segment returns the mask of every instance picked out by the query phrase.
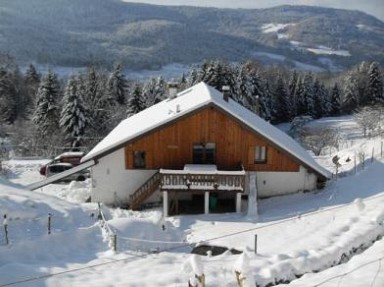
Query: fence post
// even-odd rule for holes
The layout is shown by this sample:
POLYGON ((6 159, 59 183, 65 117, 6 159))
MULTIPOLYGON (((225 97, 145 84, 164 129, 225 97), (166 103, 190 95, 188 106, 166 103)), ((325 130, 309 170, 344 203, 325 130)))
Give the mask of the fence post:
POLYGON ((51 233, 51 220, 52 214, 50 213, 48 213, 48 235, 52 234, 51 233))
POLYGON ((114 234, 112 236, 112 247, 114 252, 118 251, 117 250, 117 236, 118 235, 114 234))
POLYGON ((374 160, 374 147, 372 147, 372 151, 371 162, 375 161, 374 160))
POLYGON ((4 214, 4 218, 3 222, 5 238, 5 244, 7 245, 9 244, 8 233, 8 229, 7 216, 8 215, 4 214))
POLYGON ((381 141, 381 153, 380 154, 382 159, 383 157, 383 141, 381 141))
POLYGON ((256 255, 257 253, 257 241, 258 237, 256 233, 255 235, 254 240, 254 251, 256 255))
POLYGON ((98 214, 97 218, 98 220, 102 220, 101 207, 100 202, 98 202, 98 214))

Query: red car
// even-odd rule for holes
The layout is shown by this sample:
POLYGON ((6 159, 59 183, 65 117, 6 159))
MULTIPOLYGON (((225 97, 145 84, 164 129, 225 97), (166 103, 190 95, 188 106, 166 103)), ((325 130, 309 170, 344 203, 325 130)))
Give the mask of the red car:
MULTIPOLYGON (((86 154, 83 152, 65 152, 55 157, 52 161, 45 165, 41 167, 39 171, 41 175, 48 176, 47 172, 49 167, 53 165, 64 163, 69 164, 73 167, 79 165, 81 160, 81 158, 86 154)), ((53 170, 57 170, 54 167, 53 170)))

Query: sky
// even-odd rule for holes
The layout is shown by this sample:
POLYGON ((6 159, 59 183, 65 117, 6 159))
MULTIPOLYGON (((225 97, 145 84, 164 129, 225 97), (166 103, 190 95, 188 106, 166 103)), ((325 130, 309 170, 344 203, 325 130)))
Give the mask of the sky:
POLYGON ((288 4, 291 5, 311 5, 328 7, 333 8, 359 10, 372 15, 384 21, 384 0, 260 0, 208 0, 122 0, 128 2, 146 3, 162 5, 184 5, 208 7, 231 8, 266 8, 275 6, 288 4))

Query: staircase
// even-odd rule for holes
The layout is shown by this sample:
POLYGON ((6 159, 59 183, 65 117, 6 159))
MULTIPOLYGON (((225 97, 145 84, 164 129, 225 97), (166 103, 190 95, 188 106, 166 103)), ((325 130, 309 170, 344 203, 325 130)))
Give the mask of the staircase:
POLYGON ((161 177, 159 172, 157 172, 149 179, 139 188, 130 196, 130 203, 129 205, 132 210, 137 210, 143 202, 153 194, 158 188, 160 184, 161 177))

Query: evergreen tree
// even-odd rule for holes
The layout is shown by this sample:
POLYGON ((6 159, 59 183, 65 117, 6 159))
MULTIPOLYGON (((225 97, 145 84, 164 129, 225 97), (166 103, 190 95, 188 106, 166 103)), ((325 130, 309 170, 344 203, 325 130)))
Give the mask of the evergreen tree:
POLYGON ((114 70, 110 75, 108 79, 107 86, 107 92, 109 96, 109 98, 113 99, 120 105, 125 105, 126 103, 126 91, 128 86, 124 74, 122 73, 122 69, 121 65, 117 65, 114 70))
POLYGON ((259 116, 268 121, 274 121, 274 119, 271 110, 272 112, 272 102, 271 91, 270 93, 268 82, 266 82, 265 85, 263 95, 259 97, 259 106, 260 106, 259 110, 260 110, 259 116))
POLYGON ((312 73, 306 73, 303 80, 304 94, 304 99, 305 97, 304 104, 304 114, 308 115, 312 115, 315 114, 314 109, 314 95, 313 88, 314 82, 312 73))
POLYGON ((326 95, 324 90, 319 80, 317 79, 316 79, 313 85, 313 90, 312 88, 313 96, 313 105, 309 106, 309 113, 312 117, 316 119, 320 118, 324 115, 325 111, 324 102, 325 104, 326 99, 326 95))
POLYGON ((332 89, 330 99, 330 108, 329 115, 333 116, 337 116, 340 115, 341 111, 341 95, 339 87, 337 83, 335 83, 332 89))
POLYGON ((0 67, 0 122, 4 123, 8 123, 12 124, 16 120, 17 116, 17 92, 14 84, 12 80, 12 76, 10 72, 3 67, 0 67))
POLYGON ((197 68, 192 68, 192 69, 187 79, 187 86, 185 87, 191 87, 199 82, 200 80, 198 72, 196 69, 197 68))
POLYGON ((368 90, 369 78, 369 66, 370 66, 368 62, 363 61, 360 65, 352 69, 351 68, 350 74, 354 75, 356 90, 355 92, 357 95, 359 106, 362 106, 373 103, 368 90))
POLYGON ((379 68, 378 62, 374 62, 370 65, 368 73, 369 78, 368 87, 368 92, 370 100, 370 104, 384 104, 383 83, 383 78, 379 68))
POLYGON ((146 106, 143 100, 142 92, 142 88, 140 84, 136 83, 133 87, 130 94, 128 101, 127 108, 127 117, 133 116, 146 108, 146 106))
POLYGON ((37 92, 40 82, 40 76, 37 72, 35 66, 32 64, 30 64, 25 73, 24 77, 24 81, 26 89, 26 105, 32 109, 33 109, 36 102, 36 96, 37 92))
POLYGON ((205 61, 201 66, 200 70, 198 74, 199 81, 202 81, 220 91, 221 91, 223 86, 231 84, 230 83, 229 76, 229 67, 226 63, 219 61, 205 61))
POLYGON ((33 114, 32 120, 36 126, 37 130, 42 137, 45 138, 49 137, 54 134, 59 130, 59 117, 60 113, 59 104, 60 97, 59 90, 59 85, 57 77, 52 71, 48 71, 48 74, 43 77, 37 92, 37 97, 36 108, 33 114))
POLYGON ((32 108, 33 104, 29 98, 28 95, 24 81, 24 78, 20 71, 18 67, 17 67, 11 72, 12 81, 14 85, 15 89, 15 101, 17 106, 16 111, 16 118, 26 118, 28 114, 30 109, 32 108))
POLYGON ((273 93, 273 116, 276 122, 285 122, 290 120, 291 116, 288 101, 288 95, 283 78, 279 75, 277 82, 276 87, 273 93))
POLYGON ((181 91, 182 91, 188 88, 188 83, 187 78, 183 72, 181 79, 180 77, 180 79, 178 83, 179 89, 181 91))
POLYGON ((96 71, 95 67, 91 67, 87 72, 86 79, 81 79, 83 83, 85 92, 84 93, 84 99, 87 109, 89 112, 89 128, 87 129, 87 133, 88 137, 93 138, 97 141, 104 136, 110 131, 111 127, 111 120, 115 114, 114 108, 115 104, 115 98, 112 98, 111 94, 107 93, 104 88, 107 81, 104 75, 96 71))
POLYGON ((141 101, 144 103, 145 107, 149 107, 161 101, 166 98, 166 84, 165 80, 161 77, 157 77, 159 78, 152 78, 144 83, 144 85, 141 92, 141 101))
POLYGON ((299 79, 297 85, 295 94, 296 102, 296 112, 298 116, 306 115, 307 113, 307 105, 305 92, 303 80, 301 79, 299 79))
POLYGON ((89 119, 88 118, 88 113, 83 97, 83 93, 85 89, 81 87, 81 83, 77 77, 71 76, 67 84, 64 95, 60 121, 60 126, 62 129, 67 140, 71 147, 78 147, 82 145, 86 127, 87 127, 89 119))
POLYGON ((349 72, 346 77, 344 87, 344 95, 342 99, 342 112, 346 114, 349 114, 357 108, 358 108, 359 104, 358 93, 357 94, 358 89, 356 77, 352 72, 349 72))
POLYGON ((234 83, 234 87, 232 90, 232 98, 239 103, 245 107, 252 110, 254 104, 253 89, 251 80, 249 76, 246 71, 245 66, 241 65, 237 69, 235 76, 234 83))
POLYGON ((291 116, 292 120, 296 115, 297 117, 298 111, 297 94, 297 90, 299 79, 298 73, 294 70, 288 85, 288 96, 289 100, 288 103, 291 116))

